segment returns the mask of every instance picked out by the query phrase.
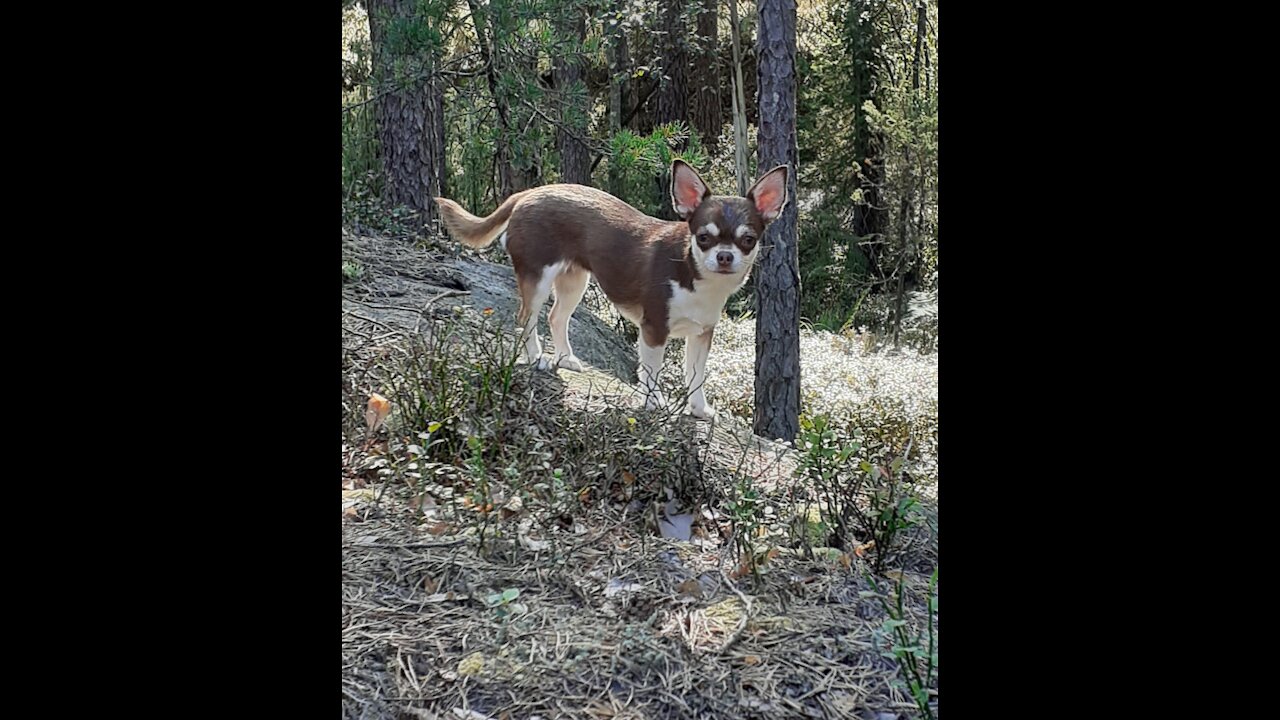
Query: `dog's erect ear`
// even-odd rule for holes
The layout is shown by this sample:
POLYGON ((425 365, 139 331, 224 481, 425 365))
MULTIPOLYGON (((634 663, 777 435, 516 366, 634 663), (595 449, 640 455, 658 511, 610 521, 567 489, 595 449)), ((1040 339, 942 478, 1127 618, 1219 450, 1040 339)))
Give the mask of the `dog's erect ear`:
POLYGON ((787 187, 789 169, 787 165, 781 165, 774 168, 760 178, 748 192, 746 197, 751 200, 766 222, 771 222, 779 217, 788 200, 787 187))
POLYGON ((677 215, 682 219, 687 219, 706 198, 710 196, 711 192, 695 170, 682 160, 675 159, 672 166, 672 179, 671 192, 673 207, 677 215))

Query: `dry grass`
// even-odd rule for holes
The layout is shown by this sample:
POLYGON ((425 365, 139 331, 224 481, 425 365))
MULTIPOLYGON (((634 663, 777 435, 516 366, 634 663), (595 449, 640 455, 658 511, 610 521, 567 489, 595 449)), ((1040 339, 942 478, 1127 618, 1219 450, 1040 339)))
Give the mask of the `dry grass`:
POLYGON ((719 542, 687 543, 654 537, 638 515, 612 521, 583 518, 580 539, 538 552, 518 551, 500 559, 479 553, 467 536, 433 535, 401 513, 385 508, 377 519, 345 522, 343 588, 344 717, 395 717, 413 707, 444 718, 459 709, 492 718, 567 717, 858 717, 859 709, 907 713, 915 706, 893 683, 895 664, 881 655, 882 643, 875 633, 884 617, 877 606, 859 599, 865 581, 836 561, 805 561, 797 555, 775 558, 757 587, 727 579, 733 563, 719 542), (526 612, 502 619, 484 599, 507 588, 517 588, 526 612), (750 597, 749 615, 739 594, 750 597))

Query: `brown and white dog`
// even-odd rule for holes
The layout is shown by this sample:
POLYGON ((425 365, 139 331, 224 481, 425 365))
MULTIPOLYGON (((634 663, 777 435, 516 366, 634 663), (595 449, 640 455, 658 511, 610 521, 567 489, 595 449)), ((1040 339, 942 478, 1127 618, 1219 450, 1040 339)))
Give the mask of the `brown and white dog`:
POLYGON ((700 419, 715 415, 704 396, 705 368, 714 329, 729 296, 745 283, 767 225, 780 215, 787 201, 787 165, 779 166, 764 174, 743 197, 714 196, 692 167, 677 159, 672 166, 671 202, 681 221, 664 221, 646 215, 604 191, 576 184, 552 184, 512 194, 495 212, 482 220, 449 199, 435 198, 445 225, 454 238, 473 248, 487 247, 499 236, 512 261, 521 298, 518 316, 526 361, 546 368, 537 331, 538 314, 554 287, 555 299, 549 318, 557 366, 579 371, 583 368, 568 342, 568 320, 583 296, 591 276, 622 315, 639 327, 639 376, 649 409, 666 404, 656 385, 669 337, 686 337, 685 381, 689 388, 689 411, 700 419))

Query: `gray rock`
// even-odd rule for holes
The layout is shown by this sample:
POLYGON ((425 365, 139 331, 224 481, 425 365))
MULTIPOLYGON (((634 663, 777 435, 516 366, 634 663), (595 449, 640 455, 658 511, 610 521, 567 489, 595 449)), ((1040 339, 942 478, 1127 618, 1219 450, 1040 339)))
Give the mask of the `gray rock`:
MULTIPOLYGON (((629 382, 636 382, 637 350, 620 337, 611 327, 581 304, 571 317, 569 325, 569 339, 575 353, 584 363, 629 382)), ((455 271, 470 291, 469 304, 478 309, 488 307, 494 308, 496 317, 505 319, 514 334, 516 314, 519 304, 513 271, 511 267, 465 258, 457 258, 448 262, 446 266, 455 271)), ((547 318, 553 301, 548 301, 541 310, 539 331, 545 350, 549 353, 551 348, 549 327, 547 318)))
MULTIPOLYGON (((343 258, 358 261, 365 269, 361 281, 343 285, 343 310, 399 329, 411 331, 421 327, 421 311, 433 297, 432 314, 443 315, 454 305, 466 305, 478 312, 493 307, 495 321, 515 342, 515 317, 519 304, 513 268, 469 255, 451 255, 376 236, 346 236, 343 258)), ((569 337, 576 355, 588 366, 629 383, 635 383, 638 360, 636 348, 583 304, 576 309, 569 322, 569 337)), ((553 351, 547 317, 553 304, 550 299, 541 309, 539 332, 546 355, 553 351)))

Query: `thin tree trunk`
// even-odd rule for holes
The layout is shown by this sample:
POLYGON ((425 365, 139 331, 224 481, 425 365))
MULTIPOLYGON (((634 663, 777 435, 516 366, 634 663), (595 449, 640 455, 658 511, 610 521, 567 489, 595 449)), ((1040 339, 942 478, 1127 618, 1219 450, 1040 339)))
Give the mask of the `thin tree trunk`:
MULTIPOLYGON (((538 186, 542 183, 542 154, 540 146, 529 143, 523 143, 528 156, 523 159, 513 156, 513 172, 516 191, 538 186)), ((535 78, 539 75, 537 58, 533 56, 518 56, 513 64, 514 70, 520 78, 535 78)), ((517 130, 521 132, 533 122, 542 122, 527 108, 517 117, 513 117, 517 130)))
POLYGON ((926 97, 930 96, 932 92, 931 82, 932 78, 932 74, 930 66, 930 57, 927 51, 924 55, 926 97))
POLYGON ((515 172, 513 167, 507 138, 511 133, 511 120, 507 99, 499 89, 495 56, 493 45, 496 33, 489 28, 486 20, 487 16, 476 0, 467 0, 477 41, 478 49, 485 66, 486 81, 498 116, 500 135, 495 144, 495 162, 498 178, 496 191, 495 204, 501 202, 516 191, 515 172))
POLYGON ((574 47, 565 46, 554 60, 554 82, 560 98, 561 118, 556 130, 557 149, 560 154, 561 178, 563 182, 590 185, 590 152, 583 139, 586 134, 587 98, 581 86, 584 73, 581 52, 586 31, 585 18, 581 9, 568 9, 573 15, 563 24, 561 31, 565 36, 574 40, 574 47))
MULTIPOLYGON (((662 73, 652 69, 652 62, 647 72, 632 77, 630 81, 629 96, 634 99, 632 105, 634 112, 622 123, 624 127, 630 126, 638 135, 646 135, 652 131, 654 124, 655 113, 653 108, 657 103, 647 104, 638 99, 643 98, 647 99, 661 85, 662 73), (646 95, 647 89, 652 91, 646 95)), ((628 48, 635 48, 635 52, 644 53, 645 43, 634 38, 628 41, 628 48)), ((641 27, 632 31, 647 36, 651 33, 645 28, 641 27)))
MULTIPOLYGON (((659 83, 655 82, 650 84, 648 89, 640 93, 635 105, 621 119, 620 125, 624 127, 628 126, 629 121, 641 114, 642 109, 648 99, 656 90, 659 83)), ((591 166, 591 170, 594 170, 604 155, 602 154, 596 157, 591 166)))
MULTIPOLYGON (((609 85, 609 122, 610 138, 614 137, 622 130, 623 124, 622 115, 629 83, 625 72, 629 65, 625 31, 620 17, 625 5, 625 0, 614 0, 613 9, 615 22, 608 34, 608 43, 606 47, 610 78, 609 85)), ((608 192, 620 196, 623 192, 621 185, 622 179, 615 162, 610 161, 608 168, 608 192)))
MULTIPOLYGON (((922 237, 924 225, 925 207, 927 203, 927 178, 926 173, 922 171, 919 176, 919 196, 920 200, 917 206, 916 233, 917 238, 922 237)), ((932 96, 932 86, 931 82, 933 73, 930 62, 930 54, 926 43, 923 53, 924 75, 925 92, 923 97, 927 99, 932 96)), ((926 15, 924 28, 929 28, 926 15)))
POLYGON ((701 9, 697 16, 697 47, 691 55, 691 75, 693 87, 693 123, 704 146, 713 151, 718 143, 721 127, 721 113, 718 26, 718 0, 702 0, 701 9))
MULTIPOLYGON (((655 125, 677 122, 687 123, 689 102, 687 74, 688 60, 686 29, 681 18, 683 0, 660 0, 662 28, 662 79, 658 91, 655 125)), ((670 184, 669 169, 654 175, 652 193, 658 208, 659 217, 668 220, 677 219, 668 199, 670 184)), ((676 151, 683 150, 683 143, 677 143, 676 151)))
POLYGON ((663 81, 658 91, 656 124, 688 120, 688 89, 687 70, 689 59, 687 50, 686 29, 681 20, 682 0, 661 0, 663 63, 663 81))
POLYGON ((729 0, 733 62, 732 91, 735 155, 734 153, 735 171, 739 196, 744 196, 748 188, 747 144, 747 133, 746 112, 740 43, 740 26, 738 17, 736 0, 729 0))
POLYGON ((789 201, 780 217, 771 224, 765 235, 756 282, 757 297, 754 430, 757 435, 772 439, 794 440, 799 430, 798 421, 800 405, 799 325, 799 279, 797 241, 797 166, 795 57, 796 53, 796 0, 758 0, 757 36, 759 132, 758 167, 764 170, 786 162, 790 167, 787 180, 789 201))
MULTIPOLYGON (((886 216, 881 190, 884 178, 884 162, 882 156, 882 138, 870 125, 863 105, 869 101, 878 104, 878 89, 877 85, 879 38, 875 28, 875 18, 869 14, 872 9, 870 0, 854 0, 847 11, 845 33, 852 61, 853 104, 855 161, 860 169, 859 184, 863 200, 854 206, 852 231, 858 237, 872 277, 884 279, 885 273, 881 267, 882 247, 885 240, 886 216)), ((856 253, 847 253, 846 275, 851 275, 856 265, 856 253)))
POLYGON ((393 204, 406 206, 417 212, 423 226, 430 226, 436 218, 431 198, 444 194, 444 111, 440 79, 435 72, 439 62, 438 51, 408 52, 389 47, 385 24, 392 22, 427 23, 430 19, 414 15, 415 4, 410 0, 368 0, 374 76, 380 94, 375 102, 384 176, 384 198, 393 204), (405 56, 417 60, 408 77, 396 77, 392 67, 405 56))
MULTIPOLYGON (((916 249, 910 236, 910 216, 916 188, 915 174, 911 159, 911 143, 905 143, 903 149, 903 166, 907 176, 899 209, 899 223, 900 259, 897 265, 897 296, 893 342, 895 348, 900 347, 900 334, 905 304, 906 276, 912 273, 917 262, 916 249)), ((925 3, 920 1, 917 7, 917 31, 912 68, 912 95, 909 101, 912 106, 911 112, 914 116, 919 106, 918 97, 920 85, 920 70, 925 24, 925 3)))

